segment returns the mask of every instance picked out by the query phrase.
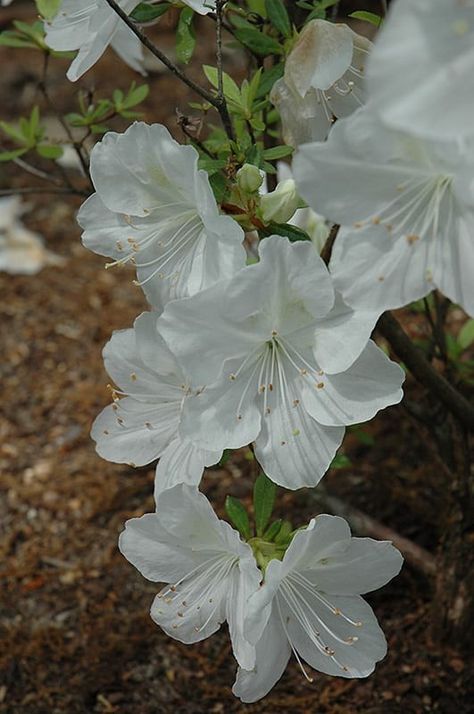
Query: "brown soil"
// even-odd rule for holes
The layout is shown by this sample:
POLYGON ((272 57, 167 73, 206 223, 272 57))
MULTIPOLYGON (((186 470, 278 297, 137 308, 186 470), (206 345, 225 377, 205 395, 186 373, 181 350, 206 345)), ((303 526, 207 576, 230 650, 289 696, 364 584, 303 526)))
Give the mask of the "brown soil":
MULTIPOLYGON (((106 463, 97 456, 88 434, 92 420, 109 399, 100 351, 114 329, 127 327, 146 306, 128 271, 103 271, 104 260, 82 249, 74 214, 81 200, 50 196, 34 196, 25 222, 45 236, 48 246, 68 260, 64 268, 46 268, 35 277, 1 275, 2 412, 0 424, 1 518, 0 712, 30 714, 177 714, 240 712, 302 714, 419 714, 426 712, 467 714, 473 711, 473 672, 452 646, 441 646, 429 640, 431 582, 407 566, 394 582, 369 598, 389 639, 389 653, 369 680, 346 680, 315 674, 315 684, 307 684, 293 660, 281 681, 266 699, 252 706, 243 706, 230 694, 235 668, 225 631, 200 644, 187 647, 164 636, 147 614, 157 586, 145 581, 117 551, 117 537, 126 519, 152 510, 153 468, 135 469, 106 463)), ((331 473, 324 482, 336 493, 433 552, 440 537, 436 521, 443 497, 436 485, 438 464, 401 406, 387 410, 364 429, 376 439, 373 446, 364 445, 350 433, 343 447, 353 465, 331 473)), ((13 118, 35 102, 37 56, 0 48, 0 103, 3 119, 13 118)), ((220 511, 227 493, 249 500, 253 468, 243 451, 206 475, 203 488, 220 511)), ((146 119, 164 122, 177 133, 174 115, 175 105, 185 112, 188 93, 165 74, 152 74, 146 119)), ((134 76, 110 54, 82 84, 128 87, 134 76)), ((75 88, 64 80, 65 62, 55 62, 51 74, 51 90, 56 104, 71 110, 75 88)), ((301 522, 316 512, 309 492, 285 493, 278 507, 294 513, 301 522)), ((0 165, 0 188, 38 185, 36 178, 0 165)), ((410 330, 420 332, 419 317, 405 316, 410 330)), ((406 387, 412 400, 422 396, 412 381, 406 387)))

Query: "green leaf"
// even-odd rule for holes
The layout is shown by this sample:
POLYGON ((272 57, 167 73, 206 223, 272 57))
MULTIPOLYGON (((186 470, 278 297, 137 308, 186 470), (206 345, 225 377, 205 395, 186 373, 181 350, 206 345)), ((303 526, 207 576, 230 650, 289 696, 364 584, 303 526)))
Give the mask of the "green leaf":
POLYGON ((44 158, 49 159, 55 160, 59 158, 63 155, 63 151, 62 147, 55 145, 49 145, 44 144, 36 146, 37 153, 44 158))
POLYGON ((10 161, 23 155, 28 151, 28 147, 24 147, 15 150, 3 152, 0 153, 0 162, 5 162, 10 161))
POLYGON ((457 342, 463 350, 467 349, 470 345, 474 343, 474 319, 469 319, 463 326, 460 331, 457 337, 457 342))
POLYGON ((264 533, 263 538, 267 541, 271 541, 275 539, 279 532, 282 525, 283 521, 282 519, 278 519, 271 524, 264 533))
POLYGON ((258 231, 261 238, 268 237, 272 235, 279 235, 287 237, 292 242, 305 240, 306 241, 310 240, 309 235, 301 229, 291 224, 279 224, 273 222, 258 231))
POLYGON ((201 156, 198 163, 198 168, 202 169, 208 173, 208 175, 212 175, 226 167, 227 161, 223 159, 213 159, 205 155, 206 156, 201 156))
POLYGON ((181 11, 176 32, 176 55, 178 60, 184 64, 188 64, 192 57, 196 43, 196 39, 193 24, 194 12, 190 7, 186 7, 181 11))
POLYGON ((261 537, 267 526, 273 510, 276 494, 277 487, 265 474, 261 473, 255 482, 253 494, 253 504, 257 536, 261 537))
POLYGON ((254 54, 265 57, 269 55, 276 54, 278 55, 283 54, 283 47, 277 40, 264 34, 258 30, 253 28, 243 28, 235 30, 235 36, 240 42, 254 53, 254 54))
POLYGON ((286 145, 280 145, 275 147, 270 148, 263 151, 263 155, 264 159, 269 160, 275 160, 283 158, 293 154, 294 148, 286 145))
POLYGON ((382 22, 382 18, 378 15, 374 13, 367 11, 356 11, 348 15, 350 17, 364 21, 368 22, 376 27, 380 26, 382 22))
POLYGON ((247 540, 252 536, 249 519, 246 509, 239 500, 231 496, 227 496, 225 502, 225 509, 229 519, 245 540, 247 540))
POLYGON ((171 3, 167 2, 156 5, 149 5, 148 3, 142 2, 134 9, 130 16, 132 19, 138 23, 145 23, 156 19, 162 16, 169 10, 171 3))
POLYGON ((283 76, 284 70, 284 63, 280 62, 269 69, 263 72, 258 89, 256 98, 260 99, 266 96, 271 90, 275 82, 283 76))
MULTIPOLYGON (((240 107, 242 103, 242 99, 240 89, 234 80, 225 72, 223 74, 223 89, 226 99, 231 100, 240 107)), ((210 84, 216 89, 218 89, 218 75, 217 68, 208 65, 204 65, 203 70, 210 84)))
POLYGON ((125 109, 129 109, 135 106, 144 101, 147 97, 149 93, 149 85, 145 84, 137 86, 133 83, 127 95, 122 102, 122 107, 125 109))
POLYGON ((62 0, 36 0, 36 3, 39 14, 46 19, 49 20, 53 19, 57 13, 61 4, 62 0))
POLYGON ((275 28, 286 38, 291 37, 291 25, 287 10, 282 0, 266 0, 267 17, 275 28))
POLYGON ((227 189, 227 183, 225 178, 222 173, 217 172, 209 176, 209 181, 215 197, 218 204, 222 202, 225 196, 227 189))

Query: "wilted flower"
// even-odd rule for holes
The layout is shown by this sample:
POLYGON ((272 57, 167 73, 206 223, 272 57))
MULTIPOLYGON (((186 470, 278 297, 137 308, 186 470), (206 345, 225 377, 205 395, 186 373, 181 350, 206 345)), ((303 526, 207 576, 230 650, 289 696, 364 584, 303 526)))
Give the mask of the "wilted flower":
POLYGON ((307 528, 296 533, 282 560, 270 560, 265 571, 264 584, 247 602, 244 635, 256 648, 255 668, 251 671, 240 668, 232 691, 246 703, 254 702, 266 695, 282 675, 293 652, 306 678, 312 681, 305 670, 302 660, 318 671, 331 675, 353 678, 368 676, 386 653, 386 642, 372 609, 360 596, 382 586, 399 573, 403 560, 399 552, 387 541, 378 542, 368 538, 352 538, 347 523, 342 518, 322 514, 311 521, 307 528))
POLYGON ((190 298, 169 303, 158 322, 161 334, 195 384, 208 385, 196 397, 184 402, 181 433, 209 449, 238 448, 255 440, 255 453, 264 470, 273 481, 291 489, 316 485, 327 469, 343 437, 345 425, 370 419, 380 409, 401 399, 402 370, 368 339, 376 320, 372 312, 352 312, 335 294, 331 279, 325 265, 310 242, 290 243, 285 237, 273 236, 260 243, 260 262, 242 269, 236 276, 190 298))
POLYGON ((220 214, 206 173, 198 168, 198 152, 191 146, 178 145, 164 126, 135 123, 123 134, 109 133, 94 147, 91 157, 91 174, 97 192, 84 203, 78 215, 78 221, 84 229, 83 239, 85 246, 99 254, 114 257, 114 265, 133 264, 136 268, 139 281, 152 305, 160 309, 170 300, 194 294, 220 280, 231 277, 245 262, 245 253, 242 243, 245 234, 235 220, 220 214))
POLYGON ((367 84, 373 109, 378 111, 383 121, 391 127, 405 130, 423 137, 450 138, 474 134, 474 95, 472 78, 474 73, 474 0, 397 0, 391 4, 389 14, 381 29, 367 67, 367 84))
POLYGON ((8 198, 0 198, 0 270, 12 274, 21 274, 30 275, 38 273, 45 265, 61 265, 65 262, 63 258, 47 250, 40 235, 27 229, 19 219, 24 211, 19 196, 13 196, 8 198))
POLYGON ((379 310, 400 307, 427 294, 436 287, 474 316, 474 289, 472 281, 472 267, 474 263, 474 192, 472 186, 474 163, 474 143, 470 142, 424 140, 402 132, 388 129, 372 114, 369 106, 336 124, 327 142, 303 146, 294 160, 294 173, 299 191, 312 207, 320 211, 331 220, 351 228, 341 233, 335 244, 331 266, 336 286, 349 304, 379 310))
POLYGON ((326 138, 335 118, 346 116, 362 105, 365 99, 363 81, 366 58, 371 46, 370 41, 354 32, 346 25, 316 19, 306 25, 287 59, 283 78, 274 84, 270 98, 279 111, 282 119, 284 141, 288 144, 295 147, 302 143, 326 138))
POLYGON ((92 430, 92 436, 96 443, 98 453, 107 460, 118 463, 127 463, 140 466, 153 462, 159 458, 155 482, 155 495, 179 483, 199 485, 204 467, 218 462, 223 452, 201 449, 180 435, 180 423, 183 404, 192 392, 175 359, 156 330, 157 314, 144 313, 135 322, 134 329, 116 331, 104 350, 105 367, 119 389, 113 389, 113 404, 105 408, 95 421, 92 430))
POLYGON ((181 485, 164 492, 158 499, 157 512, 127 521, 125 531, 120 535, 119 546, 124 556, 148 579, 154 582, 168 583, 155 598, 151 610, 151 617, 170 636, 187 644, 201 641, 216 632, 222 623, 227 619, 235 657, 241 666, 251 670, 255 661, 254 648, 242 637, 243 621, 247 600, 258 588, 261 577, 250 546, 242 542, 238 533, 227 523, 218 519, 207 499, 195 489, 181 485))
MULTIPOLYGON (((124 62, 135 70, 144 74, 142 66, 142 52, 141 43, 131 30, 104 0, 63 0, 58 13, 50 23, 46 23, 46 43, 53 49, 59 51, 79 50, 67 73, 68 80, 76 81, 98 61, 106 49, 110 45, 124 62)), ((132 11, 139 0, 117 0, 119 6, 128 14, 132 11)))

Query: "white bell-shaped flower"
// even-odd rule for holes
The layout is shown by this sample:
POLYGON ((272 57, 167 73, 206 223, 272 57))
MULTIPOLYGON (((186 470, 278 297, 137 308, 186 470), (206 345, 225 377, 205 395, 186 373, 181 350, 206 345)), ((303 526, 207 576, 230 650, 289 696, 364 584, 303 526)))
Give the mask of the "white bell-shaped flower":
POLYGON ((302 143, 326 138, 335 118, 347 116, 364 103, 365 93, 363 84, 365 63, 371 44, 369 40, 355 33, 346 25, 316 19, 306 25, 287 59, 283 78, 275 83, 270 96, 272 102, 280 112, 285 143, 296 147, 302 143))
MULTIPOLYGON (((142 65, 143 55, 140 41, 108 4, 103 0, 63 0, 58 13, 51 22, 45 24, 46 34, 45 40, 48 46, 57 51, 79 50, 66 75, 70 81, 76 81, 96 63, 110 45, 125 63, 138 72, 145 74, 142 65)), ((139 0, 117 0, 119 6, 128 14, 132 11, 139 0)))
POLYGON ((315 210, 320 210, 327 218, 348 228, 337 237, 330 266, 337 287, 348 304, 381 311, 400 307, 426 295, 436 287, 453 301, 461 305, 470 315, 474 315, 474 287, 472 279, 474 260, 474 141, 432 141, 387 128, 377 119, 368 105, 350 117, 337 123, 327 141, 303 146, 292 163, 299 192, 315 210))
POLYGON ((380 31, 367 66, 367 86, 374 108, 387 125, 425 137, 438 138, 455 138, 474 134, 474 0, 396 0, 391 3, 389 14, 380 31))
POLYGON ((223 279, 229 278, 245 264, 244 233, 235 220, 220 214, 206 173, 198 168, 198 152, 191 146, 182 146, 175 141, 164 126, 135 123, 123 134, 109 133, 94 148, 91 155, 91 174, 97 192, 84 203, 78 214, 78 221, 84 229, 83 240, 85 246, 97 253, 114 258, 114 265, 130 264, 136 266, 138 280, 151 304, 161 310, 168 300, 191 295, 223 279))
POLYGON ((135 322, 134 328, 116 332, 104 349, 105 367, 117 386, 113 391, 113 404, 105 408, 94 422, 91 434, 99 454, 108 461, 142 466, 160 459, 156 472, 155 487, 155 498, 164 490, 180 483, 199 485, 204 468, 219 461, 223 452, 202 449, 180 435, 180 423, 184 401, 192 395, 192 390, 173 356, 156 330, 157 314, 144 312, 135 322))
POLYGON ((253 669, 256 652, 243 636, 243 622, 248 598, 258 589, 261 577, 250 546, 242 542, 238 533, 226 522, 219 520, 206 498, 194 488, 180 485, 162 493, 159 498, 156 513, 129 520, 119 540, 121 553, 149 580, 167 584, 156 597, 151 608, 151 618, 171 637, 187 644, 202 641, 217 631, 222 623, 227 620, 235 657, 242 668, 253 669))
POLYGON ((265 696, 281 677, 293 652, 305 677, 312 681, 304 666, 303 661, 316 670, 330 675, 352 678, 366 677, 374 670, 375 664, 386 655, 386 640, 371 608, 360 595, 379 588, 399 573, 403 561, 402 556, 387 540, 379 542, 368 538, 352 538, 347 522, 339 517, 321 515, 311 521, 307 528, 296 533, 282 560, 273 559, 267 564, 263 585, 247 602, 244 634, 256 648, 256 660, 254 670, 239 669, 233 691, 244 702, 251 703, 265 696))
POLYGON ((196 397, 184 402, 181 426, 182 435, 209 449, 238 448, 255 440, 255 454, 269 478, 290 489, 316 485, 327 469, 343 437, 345 425, 368 420, 381 408, 401 400, 403 373, 369 338, 376 319, 373 311, 353 312, 336 295, 326 267, 310 242, 290 243, 285 237, 271 236, 260 244, 260 262, 242 269, 236 276, 190 298, 169 303, 158 321, 160 331, 187 374, 192 376, 194 384, 207 385, 196 397))

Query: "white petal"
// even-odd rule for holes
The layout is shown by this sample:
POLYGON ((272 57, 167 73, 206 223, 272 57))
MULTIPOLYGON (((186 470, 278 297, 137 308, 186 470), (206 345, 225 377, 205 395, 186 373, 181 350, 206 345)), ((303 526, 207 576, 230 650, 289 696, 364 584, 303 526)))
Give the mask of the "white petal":
POLYGON ((162 492, 158 498, 157 509, 161 519, 161 525, 176 542, 196 552, 200 551, 219 552, 248 557, 251 553, 250 547, 242 542, 238 533, 227 522, 219 520, 211 505, 204 495, 191 486, 181 485, 162 492))
POLYGON ((125 463, 140 466, 153 462, 157 459, 175 436, 178 428, 180 411, 180 403, 150 405, 145 402, 140 402, 129 397, 121 399, 118 403, 106 407, 94 421, 91 432, 91 436, 96 442, 96 450, 102 458, 117 463, 125 463))
POLYGON ((353 33, 347 25, 332 23, 321 19, 312 21, 306 25, 289 55, 285 67, 285 81, 303 97, 311 86, 323 90, 327 89, 345 73, 351 62, 353 54, 353 33))
POLYGON ((343 614, 334 614, 321 600, 319 596, 306 591, 294 595, 290 605, 279 595, 282 613, 291 641, 301 658, 316 670, 330 675, 350 678, 367 676, 373 672, 376 662, 385 656, 387 647, 384 635, 370 606, 359 596, 345 597, 331 595, 326 598, 332 607, 340 610, 343 614), (304 628, 295 613, 294 608, 295 597, 299 605, 299 612, 304 612, 306 617, 304 628), (335 652, 333 656, 323 653, 315 641, 335 652), (354 626, 343 617, 345 616, 355 622, 360 622, 362 626, 354 626), (343 641, 352 637, 357 638, 350 644, 343 641))
POLYGON ((474 255, 474 217, 472 213, 460 218, 455 224, 455 229, 453 233, 442 236, 437 243, 437 248, 436 260, 433 266, 433 281, 446 296, 459 305, 472 317, 474 317, 474 284, 473 277, 474 255))
POLYGON ((340 294, 336 292, 336 302, 329 314, 315 325, 313 349, 314 355, 320 367, 328 374, 345 371, 357 359, 366 345, 380 313, 370 308, 354 310, 345 304, 340 294))
POLYGON ((250 671, 239 668, 233 688, 233 694, 238 697, 245 703, 251 703, 257 701, 266 695, 281 677, 289 660, 291 649, 283 629, 278 613, 274 612, 271 617, 256 647, 256 661, 255 668, 250 671))
MULTIPOLYGON (((358 309, 369 310, 374 309, 380 314, 387 309, 402 307, 428 294, 433 288, 433 246, 430 237, 417 238, 404 235, 394 239, 383 226, 369 226, 360 230, 343 232, 336 241, 330 266, 336 287, 340 290, 346 302, 358 309)), ((446 239, 456 245, 457 236, 453 235, 446 239)))
POLYGON ((380 32, 367 69, 368 86, 376 108, 388 124, 420 135, 442 138, 473 134, 474 94, 466 88, 472 87, 472 77, 474 70, 474 5, 456 0, 398 0, 391 6, 389 15, 380 32))
POLYGON ((141 43, 132 31, 121 21, 117 26, 115 33, 111 42, 111 46, 121 59, 133 69, 141 74, 146 75, 143 65, 143 52, 141 43))
POLYGON ((154 491, 155 500, 157 500, 161 492, 181 483, 197 487, 201 480, 205 466, 212 465, 218 462, 222 456, 222 452, 211 452, 200 449, 189 441, 178 437, 171 441, 160 457, 156 472, 154 491))
POLYGON ((273 565, 268 575, 272 582, 278 582, 289 573, 293 571, 305 571, 317 566, 321 560, 345 553, 351 542, 351 531, 346 521, 342 518, 323 514, 311 520, 306 529, 298 530, 285 553, 281 566, 273 565))
POLYGON ((202 641, 217 631, 225 620, 225 608, 229 585, 229 577, 221 578, 215 576, 226 572, 225 560, 221 566, 221 570, 215 570, 215 560, 211 558, 208 563, 203 562, 202 575, 198 585, 195 578, 191 578, 176 588, 176 592, 170 592, 167 588, 154 598, 150 613, 153 620, 171 637, 187 644, 202 641))
POLYGON ((367 346, 360 356, 346 372, 333 375, 327 374, 321 377, 320 387, 313 388, 307 387, 303 394, 303 402, 310 415, 320 423, 328 426, 347 425, 369 420, 382 408, 399 402, 403 396, 401 388, 405 375, 402 369, 388 357, 370 340, 367 346))
POLYGON ((234 655, 239 665, 245 669, 252 669, 255 664, 255 647, 248 642, 244 635, 244 621, 246 613, 248 599, 258 590, 262 577, 262 573, 258 568, 253 556, 240 559, 238 567, 233 571, 232 584, 227 600, 226 618, 228 622, 234 655))
POLYGON ((282 130, 284 142, 293 147, 297 147, 301 144, 316 141, 323 141, 327 136, 332 125, 332 118, 325 110, 317 91, 312 88, 307 92, 304 98, 287 86, 283 78, 274 83, 270 95, 270 99, 279 112, 282 124, 282 130))
POLYGON ((119 540, 119 547, 122 553, 147 579, 157 582, 166 582, 173 583, 195 568, 197 563, 193 553, 189 548, 184 548, 179 544, 171 539, 168 533, 162 528, 159 515, 154 513, 128 520, 125 525, 125 529, 121 534, 119 540))
MULTIPOLYGON (((343 595, 358 595, 373 591, 383 586, 399 573, 404 560, 399 551, 388 541, 378 541, 368 538, 352 538, 345 552, 329 553, 323 558, 314 559, 313 563, 305 563, 307 570, 304 575, 317 585, 318 589, 328 593, 343 595)), ((317 528, 312 539, 317 546, 317 528)))
POLYGON ((432 170, 412 162, 396 163, 392 160, 402 152, 398 145, 402 139, 398 133, 387 130, 373 115, 370 107, 363 107, 350 116, 337 121, 326 142, 302 145, 293 159, 293 172, 300 194, 312 208, 334 222, 346 225, 375 216, 390 202, 400 196, 400 185, 410 179, 424 179, 431 176, 432 170))
POLYGON ((206 388, 199 395, 185 399, 181 424, 181 433, 196 444, 211 451, 227 448, 239 448, 253 441, 259 432, 261 419, 259 407, 256 402, 258 391, 257 377, 258 367, 253 361, 234 379, 228 376, 233 373, 233 365, 238 366, 240 361, 225 362, 226 371, 216 383, 206 388))
POLYGON ((198 154, 193 147, 180 145, 174 140, 164 126, 156 124, 150 126, 142 122, 135 122, 122 134, 108 132, 100 142, 94 146, 91 156, 91 173, 95 187, 105 205, 111 210, 118 213, 144 217, 155 209, 161 209, 163 217, 176 215, 181 210, 192 208, 194 204, 195 186, 198 181, 197 166, 198 154))
POLYGON ((306 411, 301 401, 301 390, 303 383, 301 377, 290 381, 282 399, 279 384, 275 392, 275 397, 271 396, 268 401, 269 412, 262 415, 262 427, 255 444, 255 454, 264 471, 272 481, 288 489, 295 489, 307 486, 315 486, 327 470, 344 436, 344 428, 321 426, 306 411))

